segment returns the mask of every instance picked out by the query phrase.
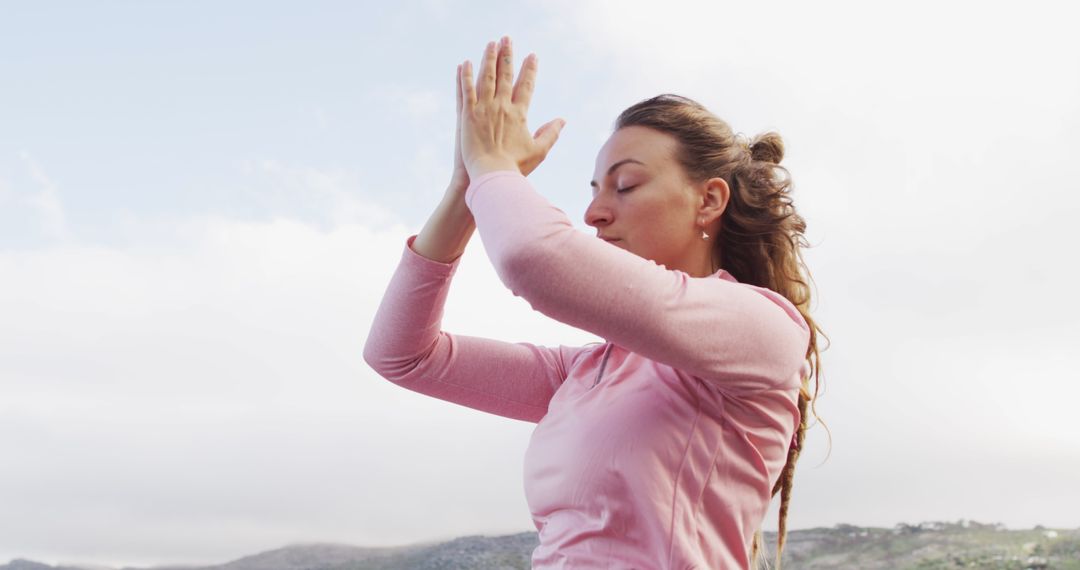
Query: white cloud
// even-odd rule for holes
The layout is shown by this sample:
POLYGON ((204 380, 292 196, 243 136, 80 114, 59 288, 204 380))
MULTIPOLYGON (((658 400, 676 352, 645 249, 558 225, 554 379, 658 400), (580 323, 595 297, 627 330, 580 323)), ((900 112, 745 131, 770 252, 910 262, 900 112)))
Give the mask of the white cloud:
POLYGON ((287 215, 327 228, 350 224, 361 224, 368 227, 382 228, 390 221, 400 219, 394 213, 371 201, 360 198, 359 189, 363 188, 362 174, 346 169, 323 169, 291 164, 275 159, 241 161, 240 168, 249 178, 251 184, 246 193, 248 201, 259 206, 275 216, 287 215))
MULTIPOLYGON (((532 527, 521 491, 521 463, 532 424, 492 416, 402 390, 375 375, 362 360, 362 347, 375 310, 411 230, 397 225, 375 231, 356 223, 339 223, 327 231, 286 218, 254 223, 205 216, 161 231, 175 233, 175 251, 69 245, 0 254, 0 314, 6 315, 0 330, 0 443, 12 468, 0 474, 1 535, 8 555, 136 563, 191 562, 216 562, 294 540, 335 540, 357 544, 389 544, 475 532, 518 532, 532 527)), ((456 277, 444 324, 447 331, 544 342, 587 341, 588 335, 544 319, 500 285, 476 237, 456 277), (491 311, 473 313, 482 304, 491 311)))

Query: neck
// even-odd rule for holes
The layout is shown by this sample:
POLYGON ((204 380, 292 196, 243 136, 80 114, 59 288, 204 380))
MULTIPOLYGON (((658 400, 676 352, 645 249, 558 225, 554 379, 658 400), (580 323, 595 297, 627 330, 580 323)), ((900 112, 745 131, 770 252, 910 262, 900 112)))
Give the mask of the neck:
POLYGON ((713 255, 709 257, 705 258, 691 271, 687 271, 688 274, 695 277, 707 277, 713 275, 721 268, 719 262, 713 255))

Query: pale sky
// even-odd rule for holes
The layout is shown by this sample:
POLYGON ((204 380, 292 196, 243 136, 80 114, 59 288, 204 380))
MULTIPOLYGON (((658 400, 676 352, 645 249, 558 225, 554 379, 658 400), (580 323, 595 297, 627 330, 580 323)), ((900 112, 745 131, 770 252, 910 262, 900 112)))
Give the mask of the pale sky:
MULTIPOLYGON (((808 222, 806 257, 816 282, 814 315, 833 343, 822 355, 825 390, 816 407, 833 433, 831 456, 823 426, 811 426, 796 476, 788 528, 968 519, 1014 527, 1080 527, 1080 379, 1075 362, 1080 331, 1073 225, 1080 213, 1080 41, 1060 3, 910 2, 890 6, 861 2, 693 2, 555 1, 454 3, 431 0, 397 3, 304 2, 0 2, 0 515, 0 558, 109 564, 217 563, 302 540, 390 546, 464 535, 534 531, 523 492, 522 461, 534 425, 483 413, 400 389, 369 370, 361 353, 373 315, 409 235, 418 232, 446 189, 452 161, 454 67, 503 34, 512 35, 518 58, 535 51, 541 64, 529 123, 567 119, 560 141, 531 178, 535 187, 589 234, 583 218, 596 156, 620 110, 655 93, 674 92, 697 99, 746 135, 776 129, 784 138, 796 207, 808 222)), ((585 344, 598 338, 544 317, 501 285, 475 236, 454 279, 443 325, 446 331, 543 344, 585 344)), ((777 499, 764 524, 775 531, 777 499)))

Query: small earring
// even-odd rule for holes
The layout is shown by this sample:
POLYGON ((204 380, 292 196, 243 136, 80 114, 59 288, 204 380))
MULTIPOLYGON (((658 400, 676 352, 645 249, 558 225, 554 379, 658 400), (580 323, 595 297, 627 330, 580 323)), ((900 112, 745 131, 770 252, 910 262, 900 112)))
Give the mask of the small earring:
POLYGON ((703 224, 700 224, 700 221, 698 225, 702 225, 702 236, 701 236, 703 240, 707 240, 709 237, 709 235, 705 232, 703 224))

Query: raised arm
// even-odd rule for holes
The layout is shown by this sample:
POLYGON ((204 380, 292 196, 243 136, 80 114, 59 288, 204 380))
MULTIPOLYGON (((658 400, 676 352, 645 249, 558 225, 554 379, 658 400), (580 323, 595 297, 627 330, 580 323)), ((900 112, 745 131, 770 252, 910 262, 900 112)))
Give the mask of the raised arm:
POLYGON ((579 349, 565 346, 545 347, 527 343, 511 343, 492 339, 453 334, 440 330, 443 309, 452 277, 460 262, 460 256, 447 264, 425 258, 411 248, 418 236, 410 236, 406 242, 400 263, 392 277, 376 314, 363 351, 363 358, 379 375, 409 390, 475 409, 514 419, 537 422, 546 414, 549 401, 567 375, 567 369, 579 349))
MULTIPOLYGON (((400 262, 391 279, 375 317, 363 350, 364 360, 381 376, 407 389, 472 408, 511 418, 537 422, 546 414, 551 397, 565 379, 570 365, 580 349, 565 346, 545 347, 524 342, 514 343, 450 333, 441 330, 441 319, 451 280, 460 262, 461 256, 476 227, 473 217, 463 201, 469 178, 461 153, 461 117, 463 94, 460 65, 456 71, 457 124, 453 176, 444 197, 420 233, 407 239, 400 262)), ((526 174, 537 165, 537 160, 521 165, 526 174)))
POLYGON ((466 202, 472 212, 486 251, 500 278, 515 295, 524 298, 536 310, 559 321, 591 332, 627 349, 712 382, 720 389, 749 390, 798 386, 792 382, 803 365, 810 334, 807 324, 793 305, 774 291, 713 276, 702 279, 665 267, 612 244, 574 229, 567 215, 536 192, 529 181, 518 172, 491 171, 473 180, 466 193, 466 202))

